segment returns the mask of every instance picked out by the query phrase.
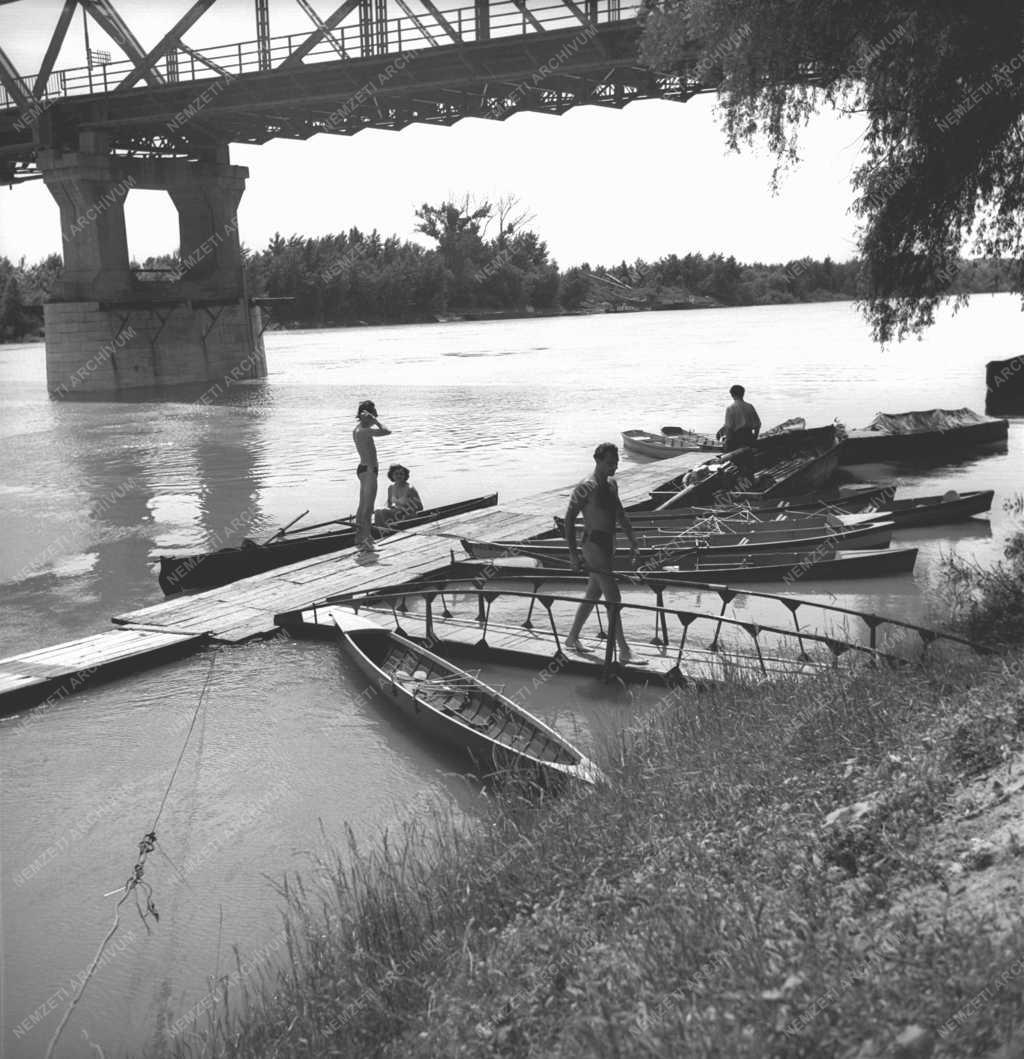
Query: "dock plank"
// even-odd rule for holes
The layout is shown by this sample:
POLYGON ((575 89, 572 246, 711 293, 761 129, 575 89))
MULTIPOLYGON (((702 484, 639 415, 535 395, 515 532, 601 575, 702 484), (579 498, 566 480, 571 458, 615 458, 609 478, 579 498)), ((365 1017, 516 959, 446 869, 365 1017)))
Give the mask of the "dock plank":
POLYGON ((203 634, 187 634, 177 631, 120 627, 41 651, 30 652, 0 660, 0 712, 38 704, 55 693, 62 692, 61 697, 98 678, 135 667, 140 660, 174 656, 199 648, 208 638, 203 634))

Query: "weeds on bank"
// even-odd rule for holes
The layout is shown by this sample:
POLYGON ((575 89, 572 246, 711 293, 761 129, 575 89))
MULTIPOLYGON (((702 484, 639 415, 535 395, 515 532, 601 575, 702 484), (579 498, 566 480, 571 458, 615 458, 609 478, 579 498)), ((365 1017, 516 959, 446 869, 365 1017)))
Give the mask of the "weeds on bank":
POLYGON ((890 908, 895 887, 943 877, 924 840, 962 773, 973 772, 1019 746, 1022 730, 1020 678, 1007 662, 944 663, 744 687, 715 687, 642 715, 618 744, 597 755, 610 782, 548 800, 517 792, 491 793, 472 828, 449 816, 407 825, 370 851, 355 847, 284 885, 289 961, 276 978, 243 982, 243 996, 212 1014, 203 1036, 175 1036, 162 1050, 179 1054, 229 1056, 475 1056, 882 1055, 906 1026, 923 1027, 940 1055, 980 1055, 1005 1039, 1024 1012, 1020 977, 990 986, 1024 951, 1024 930, 1001 939, 977 927, 927 922, 890 908), (823 826, 828 813, 845 806, 850 815, 823 826))
MULTIPOLYGON (((1024 528, 1018 528, 1009 538, 1003 549, 1003 560, 990 567, 983 567, 975 561, 962 559, 954 554, 947 558, 944 565, 945 584, 951 607, 953 621, 969 638, 995 646, 1019 645, 1024 639, 1024 528)), ((1019 495, 1005 505, 1007 510, 1019 516, 1024 512, 1024 496, 1019 495)))

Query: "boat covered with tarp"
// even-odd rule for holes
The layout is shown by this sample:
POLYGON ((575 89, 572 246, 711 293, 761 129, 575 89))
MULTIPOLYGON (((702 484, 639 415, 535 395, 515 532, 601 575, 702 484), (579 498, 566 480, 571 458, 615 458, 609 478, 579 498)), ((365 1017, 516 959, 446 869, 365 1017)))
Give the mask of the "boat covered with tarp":
POLYGON ((1005 443, 1008 435, 1008 420, 981 415, 966 407, 958 409, 935 409, 897 413, 878 413, 866 428, 848 431, 840 446, 840 459, 843 464, 867 462, 879 460, 907 460, 955 455, 967 453, 976 448, 1005 443))

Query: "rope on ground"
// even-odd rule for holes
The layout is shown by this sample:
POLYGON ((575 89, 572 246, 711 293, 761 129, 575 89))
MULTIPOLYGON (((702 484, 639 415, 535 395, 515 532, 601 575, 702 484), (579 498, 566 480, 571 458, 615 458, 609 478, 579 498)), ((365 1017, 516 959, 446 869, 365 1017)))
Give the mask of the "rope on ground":
POLYGON ((179 767, 183 758, 209 687, 216 658, 215 652, 211 657, 210 666, 180 753, 166 788, 151 829, 139 843, 139 856, 123 888, 122 896, 115 907, 113 923, 100 945, 80 986, 56 1029, 47 1049, 45 1059, 51 1059, 55 1048, 70 1017, 98 966, 107 946, 119 927, 121 906, 130 895, 134 895, 137 909, 148 934, 152 932, 147 921, 150 916, 158 923, 159 915, 152 897, 152 889, 143 877, 146 859, 156 847, 156 825, 162 813, 179 767), (139 888, 144 889, 146 901, 145 911, 139 903, 139 888))

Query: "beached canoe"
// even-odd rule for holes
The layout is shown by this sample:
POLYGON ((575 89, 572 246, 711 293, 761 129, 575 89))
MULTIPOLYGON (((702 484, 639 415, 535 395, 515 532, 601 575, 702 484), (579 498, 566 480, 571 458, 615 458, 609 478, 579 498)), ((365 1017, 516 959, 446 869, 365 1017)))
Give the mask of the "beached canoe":
MULTIPOLYGON (((197 591, 217 587, 259 573, 354 546, 356 529, 342 520, 284 534, 266 543, 254 543, 197 554, 159 557, 159 583, 165 594, 169 595, 185 591, 197 591), (345 524, 345 528, 324 531, 323 526, 345 524)), ((386 536, 445 518, 497 505, 497 494, 491 494, 424 510, 409 518, 394 522, 388 527, 374 527, 378 536, 386 536)))
MULTIPOLYGON (((917 548, 887 548, 874 550, 779 552, 769 552, 743 557, 711 556, 701 553, 678 557, 670 566, 646 568, 643 564, 636 570, 623 571, 616 576, 621 585, 631 581, 655 584, 687 583, 694 580, 726 583, 783 582, 793 585, 805 580, 817 580, 885 577, 912 572, 917 554, 917 548)), ((492 560, 485 565, 478 562, 455 562, 443 572, 450 577, 471 577, 485 570, 488 583, 510 580, 546 580, 573 579, 566 566, 533 566, 496 563, 492 560)))
POLYGON ((893 414, 879 413, 866 428, 849 431, 841 444, 840 459, 842 464, 896 460, 946 459, 967 454, 980 448, 1005 444, 1008 434, 1008 419, 982 416, 969 408, 954 409, 937 409, 893 414))
MULTIPOLYGON (((673 563, 676 556, 686 556, 696 552, 709 556, 740 558, 764 553, 822 551, 844 549, 871 549, 888 547, 892 537, 893 523, 869 522, 858 526, 821 529, 779 529, 732 534, 668 533, 636 533, 640 560, 661 566, 673 563)), ((476 559, 504 559, 514 556, 533 558, 546 564, 557 562, 569 565, 569 545, 563 538, 544 539, 487 541, 462 539, 462 546, 470 557, 476 559)), ((614 569, 632 569, 633 555, 621 535, 614 556, 614 569)))
POLYGON ((330 609, 344 649, 380 693, 426 733, 465 752, 479 770, 485 774, 508 769, 523 770, 543 781, 573 779, 595 784, 601 777, 598 767, 555 730, 510 699, 467 672, 404 637, 346 609, 337 607, 330 609))

